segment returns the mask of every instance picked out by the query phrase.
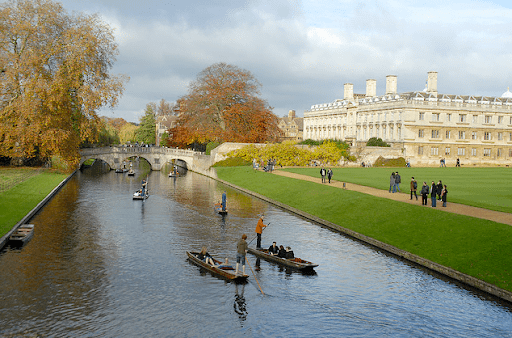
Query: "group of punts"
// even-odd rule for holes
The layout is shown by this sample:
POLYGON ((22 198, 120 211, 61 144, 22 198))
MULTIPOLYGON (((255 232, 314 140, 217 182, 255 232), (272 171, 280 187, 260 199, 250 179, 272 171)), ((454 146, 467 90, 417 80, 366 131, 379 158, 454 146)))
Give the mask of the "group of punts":
POLYGON ((14 246, 20 247, 26 244, 33 237, 34 229, 34 225, 32 224, 24 224, 19 227, 9 238, 9 245, 14 246))
POLYGON ((242 282, 246 281, 249 276, 246 274, 236 274, 234 267, 223 267, 221 262, 212 257, 213 261, 214 261, 215 265, 211 265, 200 259, 196 256, 200 253, 196 252, 192 252, 186 251, 187 255, 190 261, 195 264, 209 271, 214 274, 224 278, 230 280, 237 282, 242 282))
POLYGON ((282 258, 275 255, 270 255, 267 249, 258 249, 248 248, 248 252, 254 255, 264 259, 268 261, 276 263, 283 266, 292 268, 297 270, 304 271, 312 270, 319 265, 302 259, 297 257, 293 258, 282 258))

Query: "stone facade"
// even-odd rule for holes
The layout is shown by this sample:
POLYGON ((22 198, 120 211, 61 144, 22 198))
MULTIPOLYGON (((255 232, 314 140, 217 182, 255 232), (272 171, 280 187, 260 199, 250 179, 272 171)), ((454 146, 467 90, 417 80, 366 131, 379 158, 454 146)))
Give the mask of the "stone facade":
POLYGON ((283 133, 283 136, 280 141, 288 140, 299 141, 303 141, 303 118, 296 117, 294 110, 290 110, 287 117, 280 118, 279 121, 278 126, 283 133))
POLYGON ((160 146, 161 139, 163 134, 167 132, 167 130, 176 126, 176 121, 178 117, 173 115, 161 115, 156 117, 156 140, 155 145, 160 146))
POLYGON ((447 166, 455 165, 458 157, 463 165, 512 165, 512 94, 508 91, 500 97, 471 96, 439 94, 437 90, 437 72, 429 72, 426 90, 419 92, 397 93, 397 76, 386 76, 386 95, 376 96, 376 80, 367 80, 366 95, 353 94, 353 84, 345 84, 345 98, 329 103, 313 105, 310 110, 304 113, 304 138, 316 140, 329 139, 339 139, 347 141, 354 146, 364 144, 372 137, 378 137, 392 145, 403 149, 403 157, 410 161, 412 165, 439 165, 441 159, 445 158, 447 166))

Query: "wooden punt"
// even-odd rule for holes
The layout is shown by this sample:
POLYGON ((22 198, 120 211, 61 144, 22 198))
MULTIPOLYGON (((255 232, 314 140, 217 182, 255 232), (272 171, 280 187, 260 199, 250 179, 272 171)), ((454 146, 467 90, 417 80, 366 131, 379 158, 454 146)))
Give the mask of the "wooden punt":
POLYGON ((258 249, 248 248, 248 252, 256 256, 260 257, 264 259, 284 266, 303 271, 312 270, 319 265, 299 258, 293 258, 289 259, 278 257, 279 256, 269 254, 267 249, 258 249))
POLYGON ((148 198, 149 197, 149 193, 146 189, 145 196, 141 195, 139 195, 138 191, 133 194, 133 200, 144 200, 148 198))
POLYGON ((228 211, 226 210, 223 211, 222 209, 222 205, 219 203, 218 203, 214 205, 214 208, 215 212, 216 212, 221 215, 227 215, 228 211))
POLYGON ((129 170, 127 174, 129 176, 134 176, 135 174, 136 173, 132 170, 129 170))
POLYGON ((246 281, 249 276, 246 274, 241 274, 237 275, 232 267, 230 268, 220 268, 217 266, 223 263, 217 260, 212 257, 216 265, 214 266, 211 265, 198 258, 197 259, 198 252, 190 252, 186 251, 187 255, 190 261, 199 266, 213 273, 214 274, 229 280, 232 280, 236 282, 242 282, 246 281))
POLYGON ((22 246, 26 244, 33 236, 34 229, 34 225, 32 224, 24 224, 19 227, 9 238, 9 244, 12 246, 22 246))

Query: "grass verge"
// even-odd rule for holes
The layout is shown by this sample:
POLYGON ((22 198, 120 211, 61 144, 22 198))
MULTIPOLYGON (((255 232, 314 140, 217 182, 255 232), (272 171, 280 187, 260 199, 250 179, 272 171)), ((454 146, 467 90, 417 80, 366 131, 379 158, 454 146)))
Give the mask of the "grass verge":
POLYGON ((417 206, 315 183, 293 179, 253 170, 251 167, 224 167, 216 169, 219 178, 239 186, 258 193, 331 222, 399 248, 480 279, 512 292, 512 256, 509 251, 512 246, 512 227, 494 222, 417 206))
MULTIPOLYGON (((485 168, 457 168, 453 167, 433 168, 333 168, 333 180, 348 182, 385 190, 389 189, 391 172, 398 171, 402 179, 400 186, 402 192, 410 193, 410 185, 411 177, 415 176, 420 190, 424 180, 429 186, 432 181, 436 182, 440 180, 447 185, 448 195, 448 202, 453 202, 493 210, 512 213, 512 169, 503 167, 485 168)), ((320 167, 314 168, 288 168, 283 170, 296 173, 320 178, 320 167)))
MULTIPOLYGON (((58 173, 48 172, 42 172, 39 174, 28 178, 22 182, 7 190, 0 192, 0 237, 4 236, 18 222, 40 202, 61 182, 67 177, 67 175, 58 173)), ((0 173, 4 171, 3 168, 0 173)))

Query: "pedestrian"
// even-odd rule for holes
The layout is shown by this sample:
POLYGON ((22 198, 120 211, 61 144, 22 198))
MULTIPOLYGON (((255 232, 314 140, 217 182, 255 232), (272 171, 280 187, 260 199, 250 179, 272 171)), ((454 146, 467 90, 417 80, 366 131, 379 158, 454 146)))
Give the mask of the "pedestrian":
POLYGON ((461 159, 457 158, 456 163, 456 167, 460 167, 460 160, 461 159))
POLYGON ((331 168, 330 167, 327 171, 328 182, 330 183, 331 179, 333 175, 333 172, 331 168))
POLYGON ((426 182, 423 182, 423 184, 420 194, 421 192, 422 200, 422 205, 427 205, 427 197, 429 192, 429 188, 426 182))
POLYGON ((263 229, 263 228, 267 226, 263 223, 264 215, 261 215, 259 220, 258 221, 255 231, 257 234, 257 249, 260 249, 261 247, 261 237, 263 229))
POLYGON ((395 187, 396 183, 395 178, 395 174, 393 171, 390 177, 390 184, 389 193, 393 192, 392 191, 392 189, 394 194, 395 190, 395 187))
POLYGON ((401 178, 398 172, 395 173, 396 190, 396 191, 400 192, 400 186, 399 186, 401 182, 401 178))
POLYGON ((418 199, 418 197, 416 192, 417 190, 417 181, 412 177, 410 185, 410 189, 411 193, 410 194, 410 198, 412 201, 413 197, 413 192, 417 201, 418 199))
POLYGON ((436 207, 436 202, 437 186, 434 181, 432 181, 430 190, 431 198, 431 207, 436 207))
POLYGON ((225 190, 222 194, 222 211, 226 211, 226 208, 227 198, 225 190))
POLYGON ((440 180, 439 180, 437 185, 437 189, 436 189, 438 197, 437 195, 437 198, 440 202, 441 200, 441 194, 443 187, 442 181, 440 180))
POLYGON ((326 172, 325 168, 322 167, 320 171, 321 176, 322 180, 322 183, 325 183, 326 179, 325 180, 326 172))
POLYGON ((447 195, 448 193, 446 184, 445 186, 444 184, 443 188, 441 196, 442 196, 442 206, 445 207, 446 207, 447 201, 447 195))
POLYGON ((246 241, 248 235, 244 234, 243 234, 241 239, 238 241, 237 246, 237 253, 236 257, 237 257, 236 269, 235 272, 237 276, 239 273, 239 264, 242 263, 242 272, 244 276, 245 274, 245 267, 246 255, 248 247, 248 245, 246 241))

